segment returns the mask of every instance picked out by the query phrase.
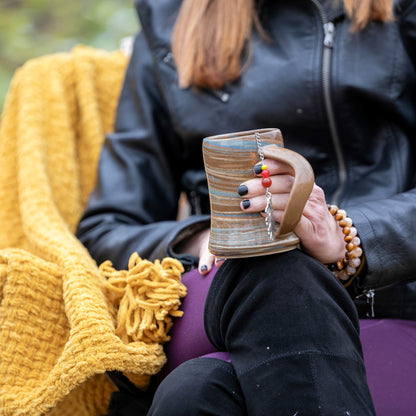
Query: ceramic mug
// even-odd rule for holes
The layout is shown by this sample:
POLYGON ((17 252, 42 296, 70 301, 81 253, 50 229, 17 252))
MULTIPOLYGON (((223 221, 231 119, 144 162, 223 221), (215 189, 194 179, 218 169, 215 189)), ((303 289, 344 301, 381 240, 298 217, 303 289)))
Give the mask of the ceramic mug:
POLYGON ((236 258, 267 255, 290 250, 296 248, 299 243, 299 239, 293 231, 300 218, 314 183, 314 175, 311 167, 304 157, 293 151, 284 148, 282 135, 279 129, 273 128, 268 128, 207 137, 203 141, 203 156, 209 191, 211 215, 211 225, 209 243, 209 250, 216 256, 222 258, 236 258), (270 238, 264 216, 259 213, 246 213, 240 207, 241 198, 237 192, 238 186, 243 182, 256 177, 252 168, 261 161, 259 150, 259 142, 265 158, 273 159, 286 164, 291 168, 294 181, 281 223, 276 225, 276 231, 274 237, 270 238))

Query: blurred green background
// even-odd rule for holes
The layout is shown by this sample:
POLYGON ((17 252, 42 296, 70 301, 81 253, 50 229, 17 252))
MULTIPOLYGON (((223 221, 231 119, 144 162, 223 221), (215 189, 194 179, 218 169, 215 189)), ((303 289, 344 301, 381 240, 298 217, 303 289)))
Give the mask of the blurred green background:
POLYGON ((82 44, 108 50, 113 50, 119 47, 121 39, 135 34, 139 27, 133 5, 134 0, 0 0, 0 111, 1 111, 11 78, 15 70, 27 60, 39 56, 51 53, 70 51, 76 44, 82 44))

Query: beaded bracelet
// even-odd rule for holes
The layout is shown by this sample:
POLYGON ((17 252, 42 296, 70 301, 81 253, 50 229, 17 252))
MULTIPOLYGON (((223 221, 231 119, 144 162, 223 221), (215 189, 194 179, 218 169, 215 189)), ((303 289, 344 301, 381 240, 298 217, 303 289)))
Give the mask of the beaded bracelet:
POLYGON ((347 216, 346 211, 343 210, 334 205, 328 205, 329 212, 331 213, 342 229, 344 235, 344 239, 346 243, 346 250, 345 257, 341 260, 335 263, 328 264, 326 265, 334 274, 337 278, 343 282, 344 286, 350 283, 358 274, 361 270, 363 252, 360 246, 361 242, 357 234, 357 230, 353 225, 352 220, 347 216))

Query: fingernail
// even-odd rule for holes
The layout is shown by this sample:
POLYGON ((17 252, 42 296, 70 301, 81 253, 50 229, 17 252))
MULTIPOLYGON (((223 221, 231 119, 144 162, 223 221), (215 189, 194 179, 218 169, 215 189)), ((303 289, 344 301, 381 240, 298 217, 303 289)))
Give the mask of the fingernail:
POLYGON ((237 190, 238 194, 241 196, 243 196, 247 194, 248 192, 248 187, 245 185, 240 185, 237 190))
POLYGON ((242 200, 242 205, 244 209, 246 209, 250 207, 250 200, 244 200, 243 202, 242 200))
POLYGON ((203 265, 200 267, 200 271, 203 272, 204 272, 208 270, 208 266, 207 265, 203 265))
POLYGON ((256 174, 260 174, 262 170, 261 167, 261 166, 262 165, 258 164, 256 165, 255 165, 253 169, 256 174))

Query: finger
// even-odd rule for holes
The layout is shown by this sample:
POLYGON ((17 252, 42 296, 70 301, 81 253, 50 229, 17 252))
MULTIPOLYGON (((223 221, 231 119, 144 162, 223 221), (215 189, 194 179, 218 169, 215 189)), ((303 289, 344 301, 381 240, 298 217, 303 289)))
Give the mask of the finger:
POLYGON ((209 238, 209 234, 208 232, 204 234, 202 243, 201 244, 199 252, 199 262, 198 267, 200 274, 204 275, 208 274, 211 270, 215 260, 215 256, 209 251, 208 244, 209 238))
POLYGON ((199 255, 200 259, 199 261, 198 268, 201 275, 206 275, 211 271, 214 264, 218 267, 222 265, 225 259, 216 257, 209 251, 208 246, 208 235, 205 239, 204 244, 202 244, 199 255))
MULTIPOLYGON (((251 179, 243 183, 238 187, 237 191, 240 196, 244 196, 246 198, 251 198, 256 196, 260 196, 265 194, 265 188, 262 183, 262 179, 257 178, 255 179, 251 179)), ((290 175, 275 175, 270 177, 271 181, 271 185, 268 190, 273 194, 278 194, 289 193, 292 188, 294 180, 294 177, 290 175)))
MULTIPOLYGON (((258 212, 265 210, 266 206, 266 198, 264 192, 263 195, 255 197, 249 199, 245 199, 241 201, 240 206, 242 210, 249 213, 258 212)), ((284 210, 287 203, 289 199, 289 193, 285 193, 277 195, 272 195, 272 206, 274 210, 284 210)))
MULTIPOLYGON (((292 174, 293 170, 288 164, 271 159, 264 159, 264 165, 266 165, 268 170, 271 172, 269 173, 273 175, 280 174, 292 174)), ((253 170, 255 174, 260 174, 261 170, 259 168, 263 164, 260 162, 255 165, 255 166, 253 170)))
POLYGON ((216 256, 212 255, 208 250, 200 255, 198 269, 201 275, 205 275, 209 273, 211 271, 215 261, 215 257, 216 256))

